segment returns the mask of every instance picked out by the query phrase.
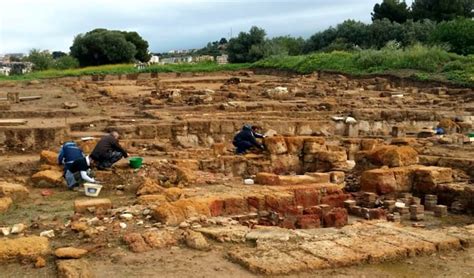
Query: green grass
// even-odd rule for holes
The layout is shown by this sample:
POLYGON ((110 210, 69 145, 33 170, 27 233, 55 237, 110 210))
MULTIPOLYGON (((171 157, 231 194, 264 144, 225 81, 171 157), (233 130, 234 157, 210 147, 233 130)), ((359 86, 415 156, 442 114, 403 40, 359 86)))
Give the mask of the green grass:
POLYGON ((392 47, 388 47, 378 50, 363 50, 350 52, 342 51, 324 52, 298 56, 275 56, 250 64, 233 64, 219 65, 215 63, 181 64, 154 65, 138 71, 132 64, 125 64, 109 65, 66 70, 52 70, 33 72, 25 75, 11 76, 0 76, 0 80, 26 80, 100 74, 127 74, 143 72, 202 72, 231 71, 252 68, 267 68, 283 70, 306 74, 316 71, 330 71, 362 76, 374 74, 389 74, 397 76, 409 77, 419 80, 448 82, 459 85, 474 87, 474 55, 464 56, 450 53, 439 47, 430 47, 419 45, 415 45, 404 49, 399 49, 392 47))
POLYGON ((462 56, 448 52, 439 47, 428 47, 419 45, 415 45, 405 49, 386 48, 379 50, 363 50, 352 52, 335 51, 330 53, 317 53, 300 56, 271 57, 257 62, 253 64, 254 67, 278 69, 291 71, 304 74, 316 71, 332 71, 356 75, 383 74, 389 74, 401 76, 409 76, 419 80, 441 81, 454 83, 459 85, 474 86, 474 56, 462 56))
POLYGON ((219 65, 215 63, 211 63, 188 64, 177 64, 157 65, 153 65, 141 70, 136 69, 133 64, 121 64, 98 66, 64 70, 49 70, 33 72, 23 75, 0 76, 0 80, 23 80, 25 81, 37 79, 41 79, 65 77, 70 77, 86 75, 107 74, 122 74, 145 73, 176 72, 205 72, 228 71, 240 70, 248 68, 252 64, 231 64, 219 65))

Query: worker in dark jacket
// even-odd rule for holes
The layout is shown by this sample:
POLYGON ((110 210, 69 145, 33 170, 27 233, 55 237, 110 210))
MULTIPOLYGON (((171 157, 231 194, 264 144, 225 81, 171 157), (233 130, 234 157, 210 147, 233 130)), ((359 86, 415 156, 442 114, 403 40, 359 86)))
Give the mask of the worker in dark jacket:
POLYGON ((257 138, 264 138, 264 135, 260 134, 256 132, 257 128, 256 126, 252 126, 247 124, 245 125, 244 125, 240 132, 236 134, 233 140, 233 145, 237 148, 236 151, 237 154, 243 154, 248 150, 253 147, 263 150, 264 148, 263 144, 259 143, 256 139, 257 138))
POLYGON ((98 182, 94 178, 90 177, 90 173, 91 167, 95 162, 93 159, 88 156, 78 158, 71 163, 64 176, 66 180, 68 188, 72 190, 76 187, 85 182, 94 183, 98 182))
POLYGON ((73 162, 75 160, 79 158, 84 157, 84 155, 81 149, 77 146, 75 142, 71 141, 64 143, 61 148, 58 157, 58 164, 60 165, 64 165, 64 174, 67 171, 73 162))
POLYGON ((97 144, 92 152, 90 156, 93 160, 97 162, 97 169, 103 170, 111 167, 114 163, 118 161, 123 157, 128 157, 127 151, 120 145, 118 140, 119 136, 118 132, 114 131, 109 134, 103 137, 97 144))

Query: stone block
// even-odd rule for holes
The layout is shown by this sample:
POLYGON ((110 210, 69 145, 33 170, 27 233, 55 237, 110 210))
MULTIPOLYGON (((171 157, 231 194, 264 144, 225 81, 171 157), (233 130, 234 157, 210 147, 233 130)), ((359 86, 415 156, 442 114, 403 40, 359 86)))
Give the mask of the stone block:
POLYGON ((283 176, 284 175, 280 176, 279 175, 280 185, 294 185, 309 184, 318 183, 318 179, 308 175, 299 175, 283 176))
POLYGON ((32 184, 36 187, 57 187, 63 185, 63 172, 61 171, 49 170, 45 170, 35 173, 31 178, 32 184))
POLYGON ((267 210, 274 211, 280 213, 286 213, 290 207, 294 207, 295 206, 295 202, 293 194, 280 192, 282 193, 276 193, 265 195, 265 206, 267 210))
POLYGON ((298 155, 302 153, 304 145, 305 137, 285 137, 285 141, 287 148, 287 152, 290 154, 298 155))
POLYGON ((372 170, 364 171, 361 176, 360 180, 361 190, 364 191, 375 192, 378 194, 385 194, 395 192, 398 190, 398 185, 395 178, 393 171, 389 169, 374 169, 372 170))
POLYGON ((264 144, 267 150, 272 154, 283 154, 287 152, 288 151, 287 146, 285 140, 285 138, 281 136, 274 136, 272 137, 268 137, 264 138, 264 144))
POLYGON ((217 156, 218 155, 224 155, 226 152, 227 151, 225 143, 215 143, 213 144, 212 144, 211 148, 213 152, 213 154, 217 156))
POLYGON ((58 153, 52 151, 44 150, 40 152, 40 162, 45 163, 51 165, 58 165, 58 153))
POLYGON ((298 217, 297 215, 296 227, 302 229, 309 229, 320 228, 320 219, 319 215, 299 215, 298 217))
POLYGON ((316 159, 320 161, 323 161, 331 163, 343 162, 347 161, 347 153, 344 151, 320 151, 316 153, 316 159))
POLYGON ((271 165, 274 173, 283 174, 293 172, 297 173, 301 172, 301 163, 300 159, 297 155, 291 154, 284 154, 280 155, 270 155, 271 165))
POLYGON ((58 258, 69 259, 77 259, 83 256, 88 253, 88 251, 84 249, 71 247, 60 247, 62 248, 58 248, 54 251, 54 255, 58 258))
POLYGON ((280 178, 277 174, 261 172, 256 175, 256 180, 255 180, 257 184, 268 185, 281 185, 280 178))
POLYGON ((0 239, 0 262, 9 262, 17 260, 26 259, 30 259, 32 260, 39 256, 47 255, 50 251, 49 242, 48 238, 44 237, 34 236, 27 236, 11 239, 0 239))
POLYGON ((75 200, 74 203, 74 211, 78 213, 82 213, 86 212, 91 209, 91 208, 96 210, 100 209, 103 210, 107 210, 112 208, 112 203, 110 199, 102 198, 98 199, 87 199, 75 200))
POLYGON ((164 202, 168 202, 168 201, 165 195, 159 194, 152 194, 150 195, 142 195, 137 198, 137 203, 143 205, 159 204, 164 202))
POLYGON ((77 259, 75 260, 59 260, 56 262, 58 277, 61 278, 91 278, 95 277, 92 270, 92 266, 88 262, 83 259, 77 259))
POLYGON ((318 205, 319 203, 319 190, 311 188, 300 188, 294 190, 295 197, 295 201, 296 205, 298 205, 302 206, 306 208, 318 205))
POLYGON ((235 197, 225 198, 224 201, 224 214, 227 215, 234 215, 243 214, 248 212, 248 205, 247 200, 243 197, 237 196, 235 197))
POLYGON ((0 181, 0 197, 8 196, 12 198, 12 200, 23 200, 27 198, 29 194, 29 190, 24 186, 20 184, 15 183, 3 182, 0 181))
POLYGON ((412 147, 408 146, 397 146, 389 145, 387 146, 381 146, 377 147, 368 153, 367 156, 370 162, 376 165, 385 165, 391 167, 397 167, 413 165, 418 163, 419 161, 418 153, 412 147))
POLYGON ((342 227, 347 224, 348 220, 348 214, 346 209, 342 208, 333 208, 333 209, 323 216, 323 222, 325 227, 338 227, 338 228, 342 227))
POLYGON ((438 167, 434 166, 427 166, 419 168, 415 172, 415 180, 414 189, 419 192, 424 193, 432 193, 436 191, 436 187, 440 184, 453 182, 453 173, 451 168, 438 167))
POLYGON ((434 213, 436 217, 444 217, 448 215, 448 210, 447 206, 443 205, 436 205, 434 209, 434 213))
POLYGON ((329 194, 326 195, 321 198, 320 203, 323 204, 327 205, 332 208, 337 207, 344 207, 344 201, 350 198, 350 194, 346 194, 341 191, 342 192, 337 192, 329 194))
POLYGON ((185 215, 183 210, 169 203, 164 203, 159 206, 155 207, 152 211, 152 215, 154 219, 163 223, 164 224, 172 226, 176 226, 178 225, 186 219, 185 215))
POLYGON ((304 154, 314 154, 321 151, 325 151, 326 149, 325 142, 324 138, 320 137, 312 137, 304 140, 303 150, 304 154))
POLYGON ((11 197, 1 197, 0 200, 0 213, 3 213, 7 211, 12 204, 13 202, 11 197))
POLYGON ((331 181, 330 176, 332 175, 329 173, 322 173, 312 172, 308 172, 304 174, 311 177, 314 179, 314 183, 330 183, 331 181))

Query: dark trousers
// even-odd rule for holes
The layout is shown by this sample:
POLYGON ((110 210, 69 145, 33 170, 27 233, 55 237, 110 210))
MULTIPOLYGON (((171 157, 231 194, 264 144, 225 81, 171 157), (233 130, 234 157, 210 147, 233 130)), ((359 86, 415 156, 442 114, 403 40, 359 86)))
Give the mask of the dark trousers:
POLYGON ((237 154, 242 154, 246 152, 248 150, 254 146, 251 142, 247 141, 239 141, 237 142, 233 142, 234 146, 237 148, 236 151, 237 154))
POLYGON ((102 169, 110 168, 113 164, 120 160, 123 156, 124 155, 120 152, 115 151, 108 153, 105 157, 101 157, 99 161, 98 160, 97 168, 102 169))

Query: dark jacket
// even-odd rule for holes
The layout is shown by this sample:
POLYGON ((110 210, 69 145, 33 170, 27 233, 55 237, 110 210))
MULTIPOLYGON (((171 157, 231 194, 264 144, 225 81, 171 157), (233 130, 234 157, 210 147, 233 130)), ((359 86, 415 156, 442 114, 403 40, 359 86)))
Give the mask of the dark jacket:
POLYGON ((107 135, 103 137, 102 137, 95 147, 90 156, 93 160, 100 161, 108 158, 110 153, 114 151, 121 152, 124 157, 128 157, 126 150, 123 149, 116 138, 111 135, 107 135))
POLYGON ((68 142, 64 143, 60 150, 58 157, 58 164, 61 165, 66 165, 70 164, 75 160, 84 156, 82 150, 73 142, 68 142))
POLYGON ((236 145, 244 141, 249 142, 255 146, 259 148, 260 148, 264 147, 258 142, 257 142, 256 138, 263 138, 263 135, 253 132, 252 127, 249 125, 244 125, 241 131, 235 135, 235 136, 233 140, 233 144, 236 145))
POLYGON ((73 161, 70 167, 69 166, 69 171, 72 171, 70 172, 75 173, 83 171, 87 171, 90 169, 90 165, 87 162, 86 157, 82 157, 73 161))

